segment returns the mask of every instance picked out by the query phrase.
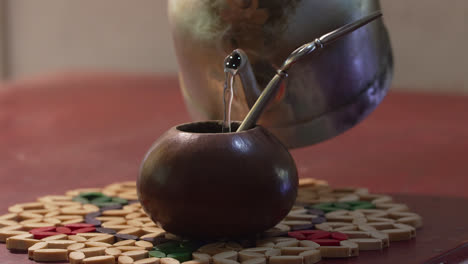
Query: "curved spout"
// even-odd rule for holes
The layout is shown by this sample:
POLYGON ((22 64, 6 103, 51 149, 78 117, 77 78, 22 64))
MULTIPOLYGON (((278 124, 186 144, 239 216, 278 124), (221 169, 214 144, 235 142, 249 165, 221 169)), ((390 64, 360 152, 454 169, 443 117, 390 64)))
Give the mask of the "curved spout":
POLYGON ((247 55, 244 51, 240 49, 235 49, 230 55, 226 57, 224 63, 225 67, 225 71, 231 71, 235 75, 239 75, 247 104, 249 108, 252 108, 261 93, 257 82, 251 65, 247 55), (229 59, 237 55, 238 55, 240 59, 240 64, 232 68, 228 67, 229 59))

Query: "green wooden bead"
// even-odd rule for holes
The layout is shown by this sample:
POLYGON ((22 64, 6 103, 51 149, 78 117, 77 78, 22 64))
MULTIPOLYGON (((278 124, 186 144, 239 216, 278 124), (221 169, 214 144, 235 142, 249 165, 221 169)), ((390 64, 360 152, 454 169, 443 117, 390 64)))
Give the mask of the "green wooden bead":
POLYGON ((353 206, 353 210, 362 209, 375 209, 376 207, 375 205, 369 202, 362 202, 353 206))
POLYGON ((128 200, 121 198, 117 197, 113 197, 112 200, 112 202, 114 202, 124 205, 128 204, 128 200))
POLYGON ((156 250, 152 250, 154 251, 149 251, 148 253, 150 257, 162 258, 166 257, 166 254, 163 252, 156 250))
POLYGON ((154 247, 154 250, 157 250, 165 253, 166 254, 180 252, 181 249, 179 244, 181 243, 175 241, 172 241, 168 242, 162 243, 154 247))
POLYGON ((102 197, 98 197, 92 200, 91 202, 94 204, 98 203, 111 202, 112 200, 112 198, 107 196, 100 196, 102 197))
POLYGON ((88 204, 90 203, 88 199, 85 198, 80 196, 75 196, 77 197, 73 197, 72 200, 72 201, 79 202, 83 204, 88 204))
POLYGON ((121 204, 113 202, 94 202, 93 200, 93 204, 99 207, 105 207, 118 205, 120 206, 121 204))
POLYGON ((350 210, 352 209, 352 205, 348 204, 350 203, 344 202, 337 202, 339 203, 334 203, 333 205, 334 207, 339 209, 350 210))
POLYGON ((86 192, 84 193, 80 193, 79 196, 87 199, 90 200, 96 199, 96 198, 104 196, 105 195, 99 192, 86 192))

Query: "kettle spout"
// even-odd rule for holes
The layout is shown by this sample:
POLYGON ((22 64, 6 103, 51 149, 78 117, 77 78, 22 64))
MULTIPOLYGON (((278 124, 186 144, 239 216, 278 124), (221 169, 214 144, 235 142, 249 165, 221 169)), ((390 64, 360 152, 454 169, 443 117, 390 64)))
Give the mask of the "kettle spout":
POLYGON ((244 51, 240 49, 235 49, 231 54, 227 56, 224 62, 225 71, 230 71, 234 75, 239 75, 244 93, 246 102, 249 108, 253 106, 261 93, 261 89, 259 87, 251 65, 247 55, 244 51), (233 58, 240 59, 240 63, 237 65, 232 65, 229 60, 233 58), (236 67, 228 67, 231 65, 236 67))

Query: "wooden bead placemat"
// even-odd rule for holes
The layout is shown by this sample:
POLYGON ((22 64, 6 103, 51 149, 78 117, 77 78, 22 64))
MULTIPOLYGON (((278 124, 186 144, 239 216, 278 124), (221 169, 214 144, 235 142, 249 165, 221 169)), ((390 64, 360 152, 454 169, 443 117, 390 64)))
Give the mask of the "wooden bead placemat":
POLYGON ((36 202, 17 204, 9 207, 7 214, 0 216, 0 240, 11 252, 23 252, 30 259, 40 262, 68 262, 74 264, 138 263, 171 264, 305 264, 319 263, 322 258, 342 258, 357 257, 369 250, 381 250, 399 241, 415 239, 417 229, 423 226, 423 220, 417 213, 411 212, 407 205, 394 201, 391 196, 371 193, 365 188, 333 188, 324 181, 308 178, 301 179, 296 204, 285 218, 279 224, 255 238, 232 241, 196 241, 188 240, 166 232, 149 218, 138 201, 135 182, 114 183, 103 188, 91 188, 70 190, 63 195, 50 195, 38 198, 36 202))

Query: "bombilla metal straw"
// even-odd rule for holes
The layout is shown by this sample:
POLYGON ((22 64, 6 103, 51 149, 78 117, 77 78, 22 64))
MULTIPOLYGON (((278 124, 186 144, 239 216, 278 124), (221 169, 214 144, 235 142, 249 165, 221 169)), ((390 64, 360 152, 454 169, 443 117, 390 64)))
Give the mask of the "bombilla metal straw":
POLYGON ((349 33, 354 31, 361 27, 382 16, 381 11, 377 11, 369 15, 339 28, 324 35, 312 41, 301 46, 292 52, 263 91, 237 130, 237 132, 247 130, 253 127, 268 104, 276 93, 283 78, 287 77, 287 71, 300 59, 305 56, 323 48, 327 45, 335 41, 349 33))

